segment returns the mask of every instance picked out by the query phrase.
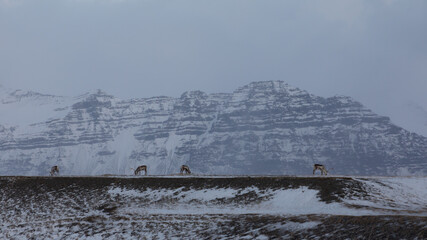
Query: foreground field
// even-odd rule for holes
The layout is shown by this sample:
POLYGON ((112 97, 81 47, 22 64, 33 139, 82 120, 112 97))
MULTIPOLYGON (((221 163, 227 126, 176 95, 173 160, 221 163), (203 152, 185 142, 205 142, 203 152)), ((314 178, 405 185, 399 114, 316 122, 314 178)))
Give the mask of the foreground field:
POLYGON ((181 177, 177 176, 139 177, 0 177, 0 239, 127 239, 131 238, 140 239, 254 239, 292 239, 309 238, 328 239, 332 238, 369 239, 425 239, 427 235, 427 178, 333 177, 213 177, 203 176, 181 177))

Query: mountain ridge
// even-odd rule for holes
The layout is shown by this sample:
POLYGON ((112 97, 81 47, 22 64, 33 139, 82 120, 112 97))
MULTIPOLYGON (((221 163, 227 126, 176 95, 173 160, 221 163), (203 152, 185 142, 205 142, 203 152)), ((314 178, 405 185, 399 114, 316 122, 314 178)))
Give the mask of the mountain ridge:
POLYGON ((50 166, 59 165, 63 174, 81 175, 106 174, 131 174, 130 168, 143 164, 148 165, 150 174, 175 174, 181 164, 190 165, 194 172, 205 174, 311 174, 312 163, 322 163, 334 169, 331 173, 339 174, 380 175, 412 174, 423 175, 427 174, 427 138, 407 131, 391 123, 389 118, 376 114, 348 96, 319 97, 280 81, 262 81, 248 84, 237 89, 231 93, 218 93, 208 94, 201 91, 187 91, 177 98, 160 96, 156 97, 121 100, 100 90, 74 98, 43 95, 42 99, 53 97, 54 101, 40 102, 35 101, 1 102, 0 111, 4 109, 19 116, 12 106, 30 102, 36 105, 24 108, 34 112, 45 107, 47 114, 32 117, 24 123, 13 125, 13 118, 6 121, 0 117, 0 161, 4 167, 0 168, 0 175, 16 174, 21 175, 46 175, 50 166))

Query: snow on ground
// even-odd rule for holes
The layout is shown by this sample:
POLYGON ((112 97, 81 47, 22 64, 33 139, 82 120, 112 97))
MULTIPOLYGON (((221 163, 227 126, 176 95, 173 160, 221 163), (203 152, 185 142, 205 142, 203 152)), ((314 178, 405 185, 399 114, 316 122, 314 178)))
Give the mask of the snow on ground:
POLYGON ((23 177, 0 177, 0 239, 204 239, 258 239, 287 238, 314 238, 322 236, 339 239, 351 238, 360 239, 365 238, 367 230, 371 239, 398 238, 423 239, 427 221, 427 177, 252 177, 230 176, 226 178, 201 176, 128 177, 60 177, 56 178, 40 177, 31 178, 23 177), (334 199, 328 197, 340 192, 334 199), (401 235, 393 236, 396 231, 401 235), (334 190, 337 186, 342 189, 334 190))
POLYGON ((362 183, 369 194, 364 196, 344 198, 342 203, 337 202, 326 203, 320 199, 318 190, 309 189, 305 187, 294 189, 274 189, 263 190, 253 187, 242 189, 223 188, 198 190, 181 188, 177 189, 158 189, 154 190, 148 189, 142 192, 115 187, 107 192, 113 196, 119 196, 130 198, 139 198, 149 202, 149 207, 140 208, 133 206, 121 210, 126 213, 157 214, 291 214, 295 215, 302 214, 327 214, 360 216, 365 215, 383 215, 395 212, 427 216, 427 177, 398 177, 396 178, 382 178, 362 179, 354 178, 362 183), (242 196, 252 194, 261 200, 244 205, 224 204, 223 202, 236 196, 242 196), (171 205, 155 204, 163 199, 175 199, 171 205))
POLYGON ((351 215, 359 216, 363 215, 376 214, 372 211, 368 210, 358 210, 346 207, 338 203, 332 203, 328 204, 320 200, 318 196, 318 191, 302 187, 295 189, 261 190, 255 187, 251 187, 243 189, 221 188, 194 190, 196 189, 184 189, 184 187, 176 189, 148 189, 144 191, 114 187, 108 191, 112 198, 119 196, 126 198, 130 202, 137 202, 137 199, 146 203, 142 208, 136 204, 119 210, 124 214, 274 214, 290 214, 294 215, 303 214, 328 214, 351 215), (245 204, 237 204, 232 200, 237 196, 246 196, 250 195, 260 200, 245 204), (174 200, 166 204, 159 204, 165 199, 172 199, 174 200))
POLYGON ((361 199, 355 199, 345 200, 345 202, 354 205, 368 207, 377 209, 387 213, 391 211, 406 211, 409 213, 413 213, 427 216, 427 177, 386 177, 382 178, 354 178, 363 183, 366 189, 369 193, 369 195, 361 199))

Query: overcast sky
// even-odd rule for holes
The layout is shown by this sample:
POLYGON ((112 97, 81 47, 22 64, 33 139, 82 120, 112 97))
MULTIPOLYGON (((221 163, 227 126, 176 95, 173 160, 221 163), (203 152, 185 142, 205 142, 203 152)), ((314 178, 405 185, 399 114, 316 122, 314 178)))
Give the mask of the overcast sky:
POLYGON ((381 114, 405 121, 400 106, 410 102, 427 110, 427 0, 388 0, 274 1, 196 0, 192 1, 126 0, 0 0, 0 84, 10 88, 17 88, 59 95, 75 96, 93 89, 101 89, 120 98, 146 97, 162 95, 177 96, 187 90, 201 90, 209 93, 218 92, 229 92, 252 81, 281 80, 320 96, 349 95, 381 114))

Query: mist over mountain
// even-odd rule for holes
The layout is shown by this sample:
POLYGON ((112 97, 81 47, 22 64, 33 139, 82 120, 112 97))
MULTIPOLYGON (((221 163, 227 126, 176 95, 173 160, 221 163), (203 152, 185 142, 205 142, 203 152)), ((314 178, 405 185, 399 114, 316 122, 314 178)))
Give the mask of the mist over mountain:
POLYGON ((195 174, 263 174, 267 175, 284 174, 311 174, 313 163, 325 164, 332 174, 371 175, 427 175, 427 138, 392 124, 388 117, 379 116, 356 101, 347 96, 320 97, 289 85, 282 81, 251 82, 231 93, 206 94, 200 91, 187 91, 177 98, 163 96, 148 98, 121 100, 100 90, 75 97, 66 97, 42 94, 29 91, 0 89, 0 175, 47 175, 52 165, 58 165, 63 175, 131 174, 131 169, 143 164, 148 165, 148 174, 170 174, 179 172, 180 165, 187 163, 195 174))
POLYGON ((419 134, 424 135, 422 136, 427 136, 427 112, 426 108, 421 105, 414 102, 409 101, 402 104, 401 113, 398 120, 396 115, 394 118, 400 123, 405 124, 406 128, 406 129, 414 131, 419 134))

